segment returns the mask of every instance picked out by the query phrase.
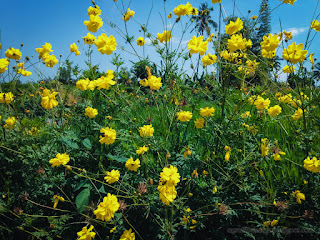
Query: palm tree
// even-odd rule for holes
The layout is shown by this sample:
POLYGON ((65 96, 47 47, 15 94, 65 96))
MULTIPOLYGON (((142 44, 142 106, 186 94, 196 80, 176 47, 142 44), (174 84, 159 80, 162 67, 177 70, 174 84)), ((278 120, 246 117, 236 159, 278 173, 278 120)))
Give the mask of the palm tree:
POLYGON ((211 33, 211 27, 213 28, 217 28, 217 23, 212 20, 211 17, 210 12, 214 10, 213 9, 212 7, 208 8, 208 4, 206 3, 202 3, 199 8, 198 11, 199 11, 198 15, 192 16, 192 20, 195 22, 195 26, 194 27, 191 31, 190 33, 194 31, 197 31, 197 36, 205 34, 203 33, 206 32, 209 37, 211 33))

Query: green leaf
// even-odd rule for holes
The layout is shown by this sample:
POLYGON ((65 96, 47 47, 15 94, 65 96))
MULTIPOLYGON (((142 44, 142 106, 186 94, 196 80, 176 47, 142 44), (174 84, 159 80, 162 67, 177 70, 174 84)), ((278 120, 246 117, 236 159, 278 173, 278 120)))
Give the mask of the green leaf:
POLYGON ((88 188, 83 189, 77 196, 76 199, 76 203, 77 209, 80 213, 84 211, 85 209, 89 204, 90 193, 90 189, 88 188))
POLYGON ((85 148, 89 149, 93 148, 92 147, 90 140, 87 138, 83 140, 82 143, 85 148))
POLYGON ((108 154, 107 157, 112 160, 115 160, 119 162, 126 162, 128 159, 124 157, 118 156, 114 156, 110 154, 108 154))
POLYGON ((98 190, 99 192, 103 194, 107 194, 107 192, 106 192, 103 184, 98 190))
POLYGON ((74 149, 79 149, 79 147, 77 143, 65 137, 61 137, 62 142, 64 142, 67 146, 68 147, 74 149))

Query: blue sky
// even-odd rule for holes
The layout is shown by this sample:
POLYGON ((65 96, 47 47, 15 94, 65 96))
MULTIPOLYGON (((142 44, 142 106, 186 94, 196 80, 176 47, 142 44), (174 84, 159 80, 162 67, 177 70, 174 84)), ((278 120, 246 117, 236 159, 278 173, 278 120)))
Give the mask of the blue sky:
MULTIPOLYGON (((84 68, 85 57, 82 38, 88 32, 83 22, 89 19, 87 12, 88 7, 92 5, 90 0, 70 0, 66 1, 58 0, 52 1, 34 0, 30 1, 20 0, 11 0, 3 1, 1 5, 0 24, 2 48, 0 58, 4 56, 5 50, 10 47, 19 48, 21 43, 25 44, 22 50, 23 57, 33 56, 32 63, 38 59, 33 49, 40 47, 46 42, 51 43, 56 56, 62 55, 62 61, 69 57, 69 46, 74 42, 80 46, 81 56, 70 55, 69 60, 84 68)), ((111 0, 96 0, 96 4, 100 6, 105 17, 110 18, 119 28, 124 29, 124 24, 120 10, 126 9, 131 1, 129 8, 135 11, 135 17, 127 22, 129 34, 136 39, 142 35, 139 23, 145 23, 150 10, 153 4, 153 9, 150 16, 148 30, 154 35, 163 31, 164 27, 160 16, 167 21, 167 26, 171 26, 175 22, 175 17, 168 20, 164 14, 164 0, 118 0, 117 5, 111 0)), ((277 33, 281 30, 280 21, 284 30, 291 31, 294 37, 293 41, 304 44, 317 0, 297 0, 293 6, 284 4, 274 10, 282 1, 276 0, 269 0, 272 11, 272 33, 277 33)), ((242 17, 258 15, 261 0, 236 0, 235 15, 242 17), (247 10, 252 10, 249 16, 247 10)), ((94 51, 92 63, 99 64, 102 71, 115 68, 110 62, 112 56, 102 55, 93 47, 94 51)), ((133 51, 111 27, 104 23, 103 28, 93 35, 97 36, 104 32, 108 35, 112 34, 116 38, 118 45, 124 46, 129 52, 133 51)), ((207 2, 209 6, 213 6, 212 18, 218 23, 219 4, 211 4, 211 0, 190 0, 189 3, 198 8, 200 3, 207 2)), ((223 15, 231 16, 233 12, 234 0, 223 0, 223 15)), ((129 60, 136 61, 136 57, 117 48, 116 53, 120 54, 128 68, 131 64, 129 60)), ((152 47, 147 44, 144 48, 145 56, 148 56, 158 64, 160 60, 152 47)), ((167 14, 180 4, 187 1, 173 0, 166 0, 165 7, 167 14)), ((315 57, 320 59, 319 36, 316 36, 309 50, 315 53, 315 57)), ((177 46, 181 32, 180 24, 173 31, 173 47, 177 46)), ((189 29, 182 42, 184 48, 193 34, 189 34, 189 29)), ((37 81, 38 77, 34 74, 29 77, 23 77, 23 80, 37 81)), ((135 48, 139 55, 143 55, 143 48, 136 46, 134 41, 135 48)), ((187 23, 187 17, 182 17, 182 23, 187 23)), ((43 71, 48 71, 45 66, 41 66, 43 71)), ((320 13, 319 7, 316 16, 320 13)), ((209 48, 208 52, 214 52, 209 48)), ((193 56, 194 61, 198 58, 193 56)), ((48 75, 52 72, 50 68, 48 75)), ((312 35, 316 32, 312 30, 312 35)))

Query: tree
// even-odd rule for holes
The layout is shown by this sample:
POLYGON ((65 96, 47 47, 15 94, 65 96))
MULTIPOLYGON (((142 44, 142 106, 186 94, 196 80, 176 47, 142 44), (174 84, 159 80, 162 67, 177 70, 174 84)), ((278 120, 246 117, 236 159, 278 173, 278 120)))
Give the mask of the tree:
POLYGON ((217 28, 217 23, 212 20, 211 17, 210 12, 214 10, 213 9, 212 7, 208 8, 208 4, 206 3, 202 3, 199 8, 198 11, 199 11, 198 15, 193 16, 191 17, 195 24, 194 28, 190 31, 192 32, 195 31, 197 32, 197 36, 202 35, 206 32, 209 37, 211 33, 211 27, 213 28, 217 28))

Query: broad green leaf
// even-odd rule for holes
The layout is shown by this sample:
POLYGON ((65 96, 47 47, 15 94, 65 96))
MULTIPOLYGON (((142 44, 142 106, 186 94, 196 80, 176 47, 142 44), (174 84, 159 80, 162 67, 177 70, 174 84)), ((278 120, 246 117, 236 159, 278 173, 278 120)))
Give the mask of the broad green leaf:
POLYGON ((77 196, 76 199, 76 203, 77 209, 80 213, 84 211, 85 209, 89 204, 90 193, 90 189, 88 188, 83 189, 77 196))

